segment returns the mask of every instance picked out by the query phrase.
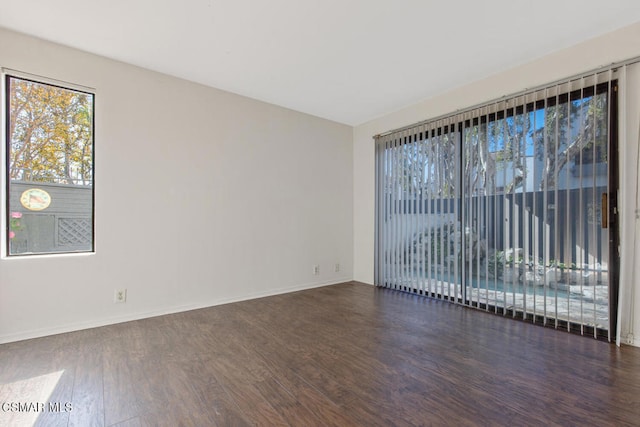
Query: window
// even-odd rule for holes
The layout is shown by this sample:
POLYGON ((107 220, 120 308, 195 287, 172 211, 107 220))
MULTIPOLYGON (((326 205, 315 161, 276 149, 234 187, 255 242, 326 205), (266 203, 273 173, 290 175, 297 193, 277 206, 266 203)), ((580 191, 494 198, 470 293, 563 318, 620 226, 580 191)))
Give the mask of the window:
POLYGON ((6 166, 7 199, 6 204, 6 242, 8 255, 23 255, 80 252, 91 252, 94 247, 93 193, 94 167, 94 94, 88 91, 40 81, 18 75, 5 74, 6 166))
POLYGON ((617 191, 617 91, 619 74, 612 69, 561 82, 395 131, 376 137, 376 250, 375 285, 426 295, 493 312, 607 339, 615 332, 618 258, 616 241, 615 198, 617 191))

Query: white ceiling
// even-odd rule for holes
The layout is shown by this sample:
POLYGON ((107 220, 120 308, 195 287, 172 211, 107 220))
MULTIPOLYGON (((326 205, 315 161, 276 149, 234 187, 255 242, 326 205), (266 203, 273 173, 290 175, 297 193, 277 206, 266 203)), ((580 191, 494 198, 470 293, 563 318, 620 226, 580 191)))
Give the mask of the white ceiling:
POLYGON ((350 125, 356 125, 446 91, 640 20, 640 0, 241 0, 0 0, 0 26, 136 65, 350 125))

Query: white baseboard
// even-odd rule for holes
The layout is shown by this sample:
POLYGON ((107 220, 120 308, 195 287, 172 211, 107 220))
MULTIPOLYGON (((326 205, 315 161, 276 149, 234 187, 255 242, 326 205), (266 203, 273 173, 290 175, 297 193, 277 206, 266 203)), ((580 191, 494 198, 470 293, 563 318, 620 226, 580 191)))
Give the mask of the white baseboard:
POLYGON ((77 322, 56 326, 23 331, 11 334, 0 335, 0 344, 2 344, 81 330, 105 326, 126 322, 193 310, 231 303, 294 292, 343 283, 352 281, 350 278, 345 277, 340 279, 324 282, 313 282, 297 285, 290 287, 279 288, 267 291, 248 294, 232 298, 224 298, 211 300, 195 304, 189 304, 177 306, 167 307, 161 309, 135 313, 81 322, 77 322))

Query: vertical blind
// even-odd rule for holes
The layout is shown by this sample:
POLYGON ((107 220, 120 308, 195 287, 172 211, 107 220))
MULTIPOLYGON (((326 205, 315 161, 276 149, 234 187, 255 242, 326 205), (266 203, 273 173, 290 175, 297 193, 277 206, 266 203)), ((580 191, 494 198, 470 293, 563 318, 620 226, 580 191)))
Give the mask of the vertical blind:
POLYGON ((617 185, 618 88, 625 76, 625 65, 585 74, 446 116, 376 136, 376 208, 375 285, 416 293, 500 314, 610 340, 615 331, 618 278, 617 185))

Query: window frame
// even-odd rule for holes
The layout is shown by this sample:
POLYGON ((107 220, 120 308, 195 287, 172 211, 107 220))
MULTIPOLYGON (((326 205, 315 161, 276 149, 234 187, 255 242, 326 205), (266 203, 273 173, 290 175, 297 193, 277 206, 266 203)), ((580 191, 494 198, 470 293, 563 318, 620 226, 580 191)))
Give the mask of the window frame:
MULTIPOLYGON (((0 74, 2 117, 1 138, 3 142, 1 152, 1 173, 5 184, 0 187, 0 196, 2 200, 0 212, 0 223, 2 231, 2 244, 0 250, 0 257, 4 259, 13 258, 88 255, 96 253, 96 233, 95 190, 96 167, 95 154, 96 138, 95 134, 96 126, 96 89, 94 88, 64 81, 6 68, 0 68, 0 74), (89 187, 91 190, 90 211, 91 240, 89 249, 51 250, 34 252, 10 253, 10 240, 11 186, 10 172, 11 154, 11 137, 10 132, 11 108, 10 81, 13 79, 30 82, 56 88, 85 94, 90 96, 91 112, 90 122, 91 130, 91 183, 89 187)), ((54 225, 54 230, 58 227, 54 225)))

